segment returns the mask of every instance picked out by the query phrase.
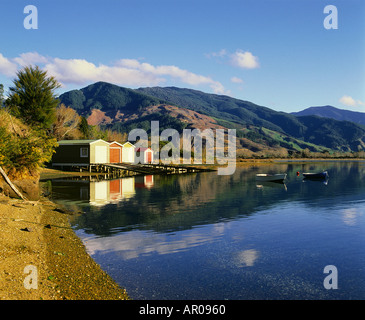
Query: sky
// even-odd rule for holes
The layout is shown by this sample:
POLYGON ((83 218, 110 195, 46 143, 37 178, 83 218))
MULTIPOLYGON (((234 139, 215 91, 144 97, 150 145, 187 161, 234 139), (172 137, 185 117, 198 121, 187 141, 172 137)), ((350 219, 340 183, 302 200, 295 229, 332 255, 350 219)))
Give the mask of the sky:
POLYGON ((82 88, 99 80, 130 88, 157 86, 174 86, 225 95, 248 101, 280 111, 290 112, 299 111, 311 106, 331 105, 343 109, 365 112, 365 0, 146 0, 62 0, 1 0, 0 7, 0 81, 7 91, 18 71, 26 65, 38 65, 63 84, 58 93, 82 88), (329 5, 335 6, 329 11, 324 9, 329 5))

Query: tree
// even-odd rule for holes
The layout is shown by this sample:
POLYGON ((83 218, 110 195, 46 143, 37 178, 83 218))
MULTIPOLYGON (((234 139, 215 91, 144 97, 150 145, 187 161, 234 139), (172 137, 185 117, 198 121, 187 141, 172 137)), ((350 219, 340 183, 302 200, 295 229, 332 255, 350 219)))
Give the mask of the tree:
POLYGON ((70 107, 66 107, 63 103, 56 110, 56 117, 55 121, 52 126, 53 134, 58 141, 67 138, 78 138, 80 135, 79 126, 81 118, 75 110, 70 107))
POLYGON ((308 148, 304 148, 306 149, 302 150, 302 157, 305 158, 309 158, 311 157, 311 153, 309 149, 308 148))
POLYGON ((82 133, 84 139, 89 139, 90 137, 90 128, 88 124, 87 119, 85 117, 81 116, 81 119, 79 125, 79 130, 81 131, 81 135, 82 133))
POLYGON ((58 99, 57 99, 54 91, 60 87, 60 85, 54 77, 48 76, 46 71, 42 71, 37 65, 36 67, 29 66, 17 72, 17 79, 13 80, 14 86, 9 88, 10 93, 6 103, 9 107, 13 115, 14 115, 20 118, 26 123, 36 128, 45 129, 49 129, 55 120, 56 108, 58 104, 58 99))

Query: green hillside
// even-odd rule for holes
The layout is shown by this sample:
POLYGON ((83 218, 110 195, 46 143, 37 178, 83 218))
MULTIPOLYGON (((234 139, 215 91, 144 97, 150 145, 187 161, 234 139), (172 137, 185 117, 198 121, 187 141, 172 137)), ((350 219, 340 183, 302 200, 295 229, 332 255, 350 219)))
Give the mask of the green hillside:
POLYGON ((164 103, 163 100, 143 94, 134 90, 118 86, 104 82, 98 82, 79 90, 73 90, 65 93, 60 96, 60 101, 67 106, 71 106, 80 113, 90 113, 92 109, 111 110, 115 111, 123 109, 136 109, 158 104, 164 103))
POLYGON ((276 111, 266 107, 257 105, 251 102, 237 99, 222 95, 210 94, 195 90, 172 87, 161 88, 163 87, 141 88, 134 90, 102 82, 98 82, 82 89, 66 92, 60 96, 60 102, 75 109, 82 115, 88 116, 93 109, 98 109, 108 114, 113 121, 104 126, 124 133, 134 127, 148 128, 148 120, 162 120, 160 127, 169 127, 181 130, 187 126, 186 119, 177 118, 168 112, 147 115, 143 113, 148 107, 164 104, 168 104, 195 111, 200 114, 207 115, 215 119, 218 124, 228 128, 236 128, 238 137, 271 147, 281 147, 294 150, 306 148, 315 151, 320 151, 323 147, 343 151, 356 151, 363 150, 365 145, 365 129, 360 125, 350 122, 312 116, 298 117, 292 114, 276 111), (128 112, 133 112, 134 117, 125 122, 119 121, 115 114, 128 112), (270 130, 270 133, 262 129, 270 130))
POLYGON ((329 118, 341 121, 350 121, 365 126, 365 112, 358 112, 336 108, 332 106, 325 106, 311 107, 298 112, 291 113, 296 116, 303 116, 314 115, 322 117, 329 118))
POLYGON ((316 116, 297 117, 291 114, 283 112, 278 112, 269 108, 257 105, 251 102, 240 100, 226 96, 205 93, 195 90, 172 87, 163 88, 159 87, 154 87, 150 88, 140 88, 136 91, 167 100, 178 105, 228 121, 247 126, 252 125, 256 127, 263 127, 308 143, 322 146, 336 150, 347 151, 357 151, 364 148, 365 134, 365 130, 361 125, 346 121, 339 121, 332 119, 320 118, 316 116))

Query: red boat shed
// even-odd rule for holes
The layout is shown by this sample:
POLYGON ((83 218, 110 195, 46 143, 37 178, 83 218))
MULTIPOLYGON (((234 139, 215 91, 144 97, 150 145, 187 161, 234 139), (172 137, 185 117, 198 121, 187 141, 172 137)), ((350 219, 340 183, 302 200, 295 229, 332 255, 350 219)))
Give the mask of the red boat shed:
POLYGON ((109 143, 110 157, 110 163, 121 163, 122 161, 122 144, 119 143, 115 141, 109 143))
POLYGON ((143 161, 142 163, 152 163, 153 161, 153 151, 149 148, 144 148, 140 147, 135 150, 136 151, 136 155, 142 157, 143 161))

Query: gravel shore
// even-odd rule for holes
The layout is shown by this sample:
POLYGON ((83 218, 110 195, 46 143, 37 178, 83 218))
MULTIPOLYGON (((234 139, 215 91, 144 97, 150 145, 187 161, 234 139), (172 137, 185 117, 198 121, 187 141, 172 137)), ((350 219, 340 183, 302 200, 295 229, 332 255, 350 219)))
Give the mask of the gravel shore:
POLYGON ((68 214, 52 202, 46 199, 32 202, 9 198, 0 194, 0 299, 5 300, 125 300, 129 298, 125 290, 113 281, 88 254, 82 242, 70 227, 68 214))

